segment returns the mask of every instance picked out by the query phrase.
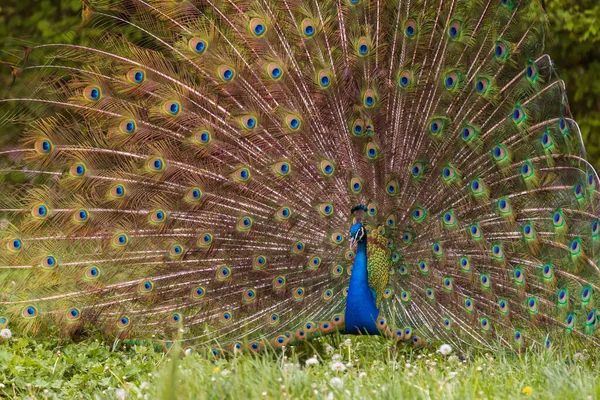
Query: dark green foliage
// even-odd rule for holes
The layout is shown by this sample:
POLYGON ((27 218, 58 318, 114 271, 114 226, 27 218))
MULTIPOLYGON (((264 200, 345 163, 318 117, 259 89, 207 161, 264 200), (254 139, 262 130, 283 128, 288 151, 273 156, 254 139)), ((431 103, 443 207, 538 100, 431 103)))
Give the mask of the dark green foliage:
POLYGON ((566 84, 569 97, 570 106, 574 116, 580 126, 590 160, 598 168, 600 164, 600 136, 598 132, 600 125, 600 31, 599 23, 600 3, 595 0, 551 0, 546 2, 552 35, 545 50, 552 56, 559 74, 566 84))

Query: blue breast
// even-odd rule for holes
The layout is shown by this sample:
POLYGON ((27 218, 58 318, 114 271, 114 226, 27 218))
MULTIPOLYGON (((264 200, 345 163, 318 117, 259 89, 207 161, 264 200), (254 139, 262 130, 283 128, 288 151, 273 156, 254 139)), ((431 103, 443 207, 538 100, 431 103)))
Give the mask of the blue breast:
POLYGON ((374 293, 368 283, 367 258, 367 241, 365 240, 358 245, 351 277, 346 305, 345 321, 346 331, 347 334, 363 334, 367 333, 373 335, 379 334, 376 323, 379 313, 375 301, 374 293))

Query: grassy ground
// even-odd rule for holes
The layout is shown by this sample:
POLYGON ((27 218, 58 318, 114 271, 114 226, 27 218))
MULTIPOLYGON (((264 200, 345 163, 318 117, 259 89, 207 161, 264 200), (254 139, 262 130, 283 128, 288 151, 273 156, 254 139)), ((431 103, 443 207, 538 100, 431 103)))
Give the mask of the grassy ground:
POLYGON ((40 340, 14 337, 0 341, 0 398, 55 399, 202 399, 206 398, 311 399, 359 399, 363 398, 400 399, 485 399, 500 398, 545 399, 552 398, 575 399, 600 399, 599 350, 595 349, 574 354, 563 348, 546 351, 480 353, 459 358, 453 353, 445 357, 433 349, 417 349, 396 345, 381 338, 332 336, 280 352, 266 352, 259 356, 245 354, 233 357, 214 358, 195 353, 185 357, 174 348, 165 353, 150 346, 108 343, 92 338, 80 343, 61 344, 56 339, 40 340))

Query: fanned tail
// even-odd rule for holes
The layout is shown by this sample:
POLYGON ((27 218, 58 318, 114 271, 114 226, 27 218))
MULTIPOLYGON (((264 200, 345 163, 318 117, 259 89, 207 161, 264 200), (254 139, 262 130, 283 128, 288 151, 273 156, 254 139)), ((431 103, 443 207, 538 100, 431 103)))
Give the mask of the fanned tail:
POLYGON ((536 0, 319 1, 135 1, 85 3, 85 25, 103 35, 75 45, 59 44, 34 46, 16 84, 37 73, 40 84, 30 95, 13 99, 10 119, 30 122, 18 145, 3 148, 1 210, 4 220, 0 258, 0 312, 20 328, 34 333, 49 325, 68 335, 90 323, 119 337, 151 337, 217 347, 261 349, 341 329, 354 252, 347 248, 352 206, 366 204, 364 223, 381 251, 369 261, 389 256, 390 272, 371 274, 369 283, 381 300, 382 331, 419 344, 431 338, 490 348, 497 340, 518 348, 529 342, 546 344, 561 331, 597 342, 595 294, 599 290, 597 175, 586 160, 580 133, 570 114, 564 88, 548 56, 542 55, 546 16, 536 0))

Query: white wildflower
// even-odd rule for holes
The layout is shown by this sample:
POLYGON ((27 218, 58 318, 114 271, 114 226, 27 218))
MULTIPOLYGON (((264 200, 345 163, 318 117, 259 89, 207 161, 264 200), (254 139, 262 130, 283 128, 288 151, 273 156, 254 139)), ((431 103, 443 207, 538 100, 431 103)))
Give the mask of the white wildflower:
POLYGON ((573 359, 576 360, 584 360, 585 358, 584 354, 580 353, 576 353, 573 355, 573 359))
POLYGON ((337 361, 331 364, 331 370, 335 372, 339 372, 344 371, 346 370, 346 366, 341 362, 337 361))
POLYGON ((458 356, 454 355, 453 355, 449 357, 448 356, 448 361, 451 362, 458 362, 459 360, 458 356))
POLYGON ((413 373, 410 373, 410 372, 406 375, 410 378, 411 377, 413 377, 413 373))
POLYGON ((221 375, 223 376, 227 376, 227 375, 231 374, 231 371, 226 369, 225 369, 221 371, 221 375))
POLYGON ((4 389, 5 387, 6 386, 2 383, 0 383, 0 389, 4 389))
POLYGON ((343 387, 343 381, 342 379, 338 377, 334 377, 329 382, 332 387, 338 389, 342 389, 343 387))
POLYGON ((292 371, 295 369, 296 369, 296 364, 292 363, 285 363, 283 366, 283 368, 285 372, 292 371))
POLYGON ((4 339, 9 339, 12 337, 12 333, 10 329, 6 328, 5 328, 1 330, 0 331, 0 337, 4 339))
POLYGON ((262 396, 267 396, 267 392, 265 391, 263 391, 262 394, 262 396))
POLYGON ((450 373, 449 371, 449 377, 452 378, 457 376, 458 374, 459 373, 455 371, 451 371, 450 373))
POLYGON ((326 349, 326 353, 330 354, 334 352, 335 350, 335 348, 330 345, 327 345, 325 351, 326 349))
POLYGON ((482 371, 483 369, 483 367, 481 366, 479 366, 475 369, 478 371, 482 371))
POLYGON ((346 339, 344 342, 344 344, 346 347, 350 347, 352 345, 352 341, 350 339, 346 339))
POLYGON ((307 359, 305 363, 306 363, 307 366, 316 365, 320 364, 319 363, 319 360, 314 356, 311 358, 307 359))
POLYGON ((439 351, 441 354, 445 356, 450 354, 452 351, 452 347, 448 344, 444 344, 440 346, 439 351))
POLYGON ((124 400, 126 398, 126 394, 125 389, 121 388, 119 388, 115 390, 115 397, 120 400, 124 400))
POLYGON ((406 363, 405 366, 408 370, 409 369, 411 368, 411 364, 410 363, 406 363))
POLYGON ((365 378, 367 375, 367 373, 363 371, 361 372, 360 372, 358 376, 360 377, 358 378, 365 378))
POLYGON ((140 384, 140 389, 143 390, 149 389, 151 385, 150 386, 149 382, 145 381, 140 384))
POLYGON ((335 361, 340 361, 342 358, 343 357, 339 354, 335 354, 332 356, 332 360, 335 361))

